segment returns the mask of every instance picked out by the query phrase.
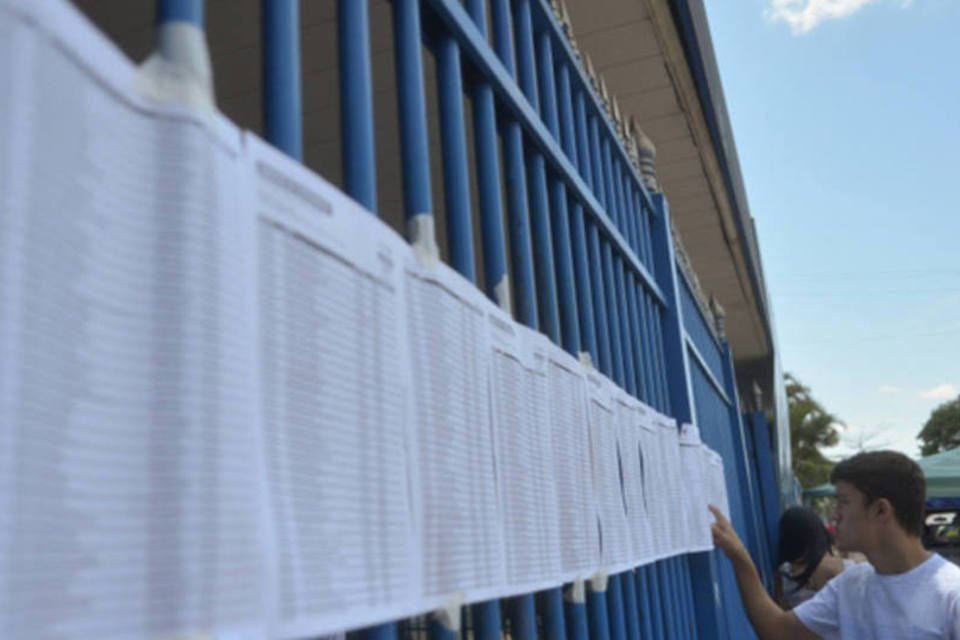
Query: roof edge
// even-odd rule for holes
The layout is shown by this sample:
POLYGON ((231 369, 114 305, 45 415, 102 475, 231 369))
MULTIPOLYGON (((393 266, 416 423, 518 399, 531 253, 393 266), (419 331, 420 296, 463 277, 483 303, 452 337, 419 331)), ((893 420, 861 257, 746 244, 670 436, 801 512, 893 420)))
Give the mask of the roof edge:
POLYGON ((707 21, 703 0, 668 0, 671 12, 695 86, 714 150, 717 156, 732 208, 738 235, 744 239, 741 249, 748 271, 758 308, 771 349, 776 349, 773 337, 768 299, 759 249, 752 217, 750 212, 737 152, 707 21))

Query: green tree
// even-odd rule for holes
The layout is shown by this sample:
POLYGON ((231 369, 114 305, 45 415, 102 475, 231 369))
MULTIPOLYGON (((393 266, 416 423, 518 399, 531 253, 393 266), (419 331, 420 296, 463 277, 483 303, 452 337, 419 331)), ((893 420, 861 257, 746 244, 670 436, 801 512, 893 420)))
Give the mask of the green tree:
POLYGON ((934 409, 917 437, 921 445, 921 456, 927 456, 955 448, 960 446, 960 395, 957 398, 946 402, 934 409))
POLYGON ((826 411, 813 397, 809 388, 802 384, 793 375, 786 373, 785 380, 789 411, 789 416, 793 470, 802 487, 808 488, 827 482, 834 464, 822 454, 821 448, 837 445, 839 439, 838 430, 842 425, 836 417, 826 411))

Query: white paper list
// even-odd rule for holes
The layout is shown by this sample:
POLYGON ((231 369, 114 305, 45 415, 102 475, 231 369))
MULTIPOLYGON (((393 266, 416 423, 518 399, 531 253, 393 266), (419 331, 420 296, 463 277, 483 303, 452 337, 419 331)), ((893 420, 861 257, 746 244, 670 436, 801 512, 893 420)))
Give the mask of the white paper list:
POLYGON ((664 466, 665 480, 663 491, 666 497, 665 524, 668 531, 665 553, 672 555, 686 551, 682 544, 683 537, 676 535, 676 527, 682 524, 684 499, 681 472, 679 441, 679 432, 676 421, 659 413, 654 420, 659 428, 664 466))
POLYGON ((546 338, 523 329, 498 310, 488 312, 488 324, 491 337, 491 384, 499 485, 506 545, 506 561, 507 579, 513 587, 559 582, 561 563, 548 392, 546 338))
POLYGON ((489 358, 483 300, 476 287, 442 264, 427 270, 411 259, 407 268, 408 329, 413 391, 412 423, 415 431, 415 486, 419 517, 419 544, 423 554, 423 594, 428 597, 450 596, 458 592, 479 593, 504 587, 503 540, 495 476, 492 429, 489 412, 488 366, 489 358))
POLYGON ((0 637, 34 639, 164 637, 188 633, 262 633, 265 611, 261 532, 253 513, 256 508, 255 435, 247 419, 255 386, 249 326, 250 297, 232 273, 242 270, 248 244, 234 215, 238 203, 229 190, 240 134, 212 120, 209 128, 180 115, 147 109, 111 79, 132 76, 133 68, 110 54, 101 38, 67 15, 76 51, 53 34, 30 30, 32 45, 15 57, 35 80, 29 92, 17 96, 30 102, 29 118, 16 123, 27 144, 16 151, 21 174, 17 199, 0 211, 8 254, 3 257, 4 401, 0 408, 0 438, 15 464, 2 468, 5 567, 0 595, 0 637), (101 78, 84 66, 92 59, 112 63, 101 78))
POLYGON ((277 546, 278 612, 282 634, 323 633, 350 626, 358 617, 385 616, 410 601, 412 515, 408 498, 404 405, 405 363, 402 346, 402 262, 406 247, 378 224, 334 188, 250 137, 248 141, 256 190, 264 447, 267 457, 273 522, 277 546))
POLYGON ((617 401, 618 422, 624 477, 624 491, 632 543, 632 559, 637 564, 645 563, 654 557, 649 491, 654 488, 648 486, 645 476, 649 453, 644 451, 643 427, 641 417, 645 410, 623 393, 617 401))
POLYGON ((646 489, 645 494, 650 526, 650 552, 653 559, 663 557, 666 546, 666 539, 669 535, 669 523, 665 522, 666 502, 666 473, 659 430, 654 421, 655 413, 649 408, 639 414, 640 427, 639 442, 643 455, 643 476, 646 489))
POLYGON ((589 414, 592 471, 594 495, 600 520, 601 556, 603 567, 609 570, 616 570, 629 561, 631 554, 631 540, 627 515, 626 497, 624 493, 624 471, 614 404, 615 385, 604 377, 592 372, 587 374, 587 382, 590 401, 589 414))
MULTIPOLYGON (((723 461, 720 455, 703 444, 702 452, 704 457, 704 467, 709 489, 707 496, 709 504, 717 506, 726 517, 730 519, 730 509, 725 478, 723 461)), ((709 521, 713 522, 712 514, 709 521)))
POLYGON ((587 577, 600 566, 600 550, 599 521, 593 494, 587 396, 583 371, 580 363, 557 347, 552 347, 549 352, 548 388, 550 409, 550 426, 552 439, 555 489, 558 508, 561 566, 564 580, 570 580, 578 576, 587 577))
POLYGON ((680 448, 681 464, 685 487, 685 525, 687 550, 691 552, 709 550, 712 546, 710 527, 711 518, 707 506, 707 487, 704 472, 704 462, 698 430, 696 426, 689 424, 684 424, 681 430, 680 448))

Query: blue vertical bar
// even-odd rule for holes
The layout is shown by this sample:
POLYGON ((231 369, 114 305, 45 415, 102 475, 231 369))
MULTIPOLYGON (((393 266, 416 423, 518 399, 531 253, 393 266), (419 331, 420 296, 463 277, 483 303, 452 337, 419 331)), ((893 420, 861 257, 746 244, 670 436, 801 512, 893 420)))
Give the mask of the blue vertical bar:
POLYGON ((679 571, 676 563, 677 557, 671 558, 668 564, 671 575, 677 614, 680 629, 687 629, 686 618, 686 609, 682 596, 682 591, 679 571))
POLYGON ((643 209, 642 221, 648 249, 648 260, 651 273, 655 272, 656 266, 653 247, 653 225, 654 209, 647 205, 645 202, 641 201, 643 209))
POLYGON ((652 640, 656 637, 654 632, 653 619, 653 609, 649 592, 650 588, 647 583, 646 568, 642 566, 635 569, 635 577, 637 600, 637 607, 643 640, 652 640))
POLYGON ((661 587, 661 604, 663 608, 665 627, 671 631, 680 629, 676 616, 676 604, 671 580, 664 559, 655 564, 661 587))
POLYGON ((564 615, 564 602, 562 590, 558 587, 549 589, 539 594, 541 610, 541 616, 543 623, 543 632, 545 637, 551 640, 565 640, 566 636, 566 629, 564 615))
POLYGON ((640 247, 640 253, 643 264, 653 273, 651 258, 652 251, 650 246, 649 217, 648 211, 638 187, 634 187, 631 191, 631 199, 636 218, 638 230, 638 240, 640 247))
POLYGON ((653 367, 653 387, 652 404, 660 410, 664 409, 664 395, 667 391, 664 387, 662 368, 665 364, 661 357, 661 342, 663 338, 659 331, 656 322, 657 304, 645 291, 642 300, 642 305, 645 321, 648 326, 651 339, 649 346, 650 356, 653 367))
POLYGON ((511 599, 511 624, 512 638, 519 640, 537 640, 537 621, 534 598, 532 594, 522 595, 511 599))
POLYGON ((695 610, 691 588, 690 573, 689 558, 685 556, 681 561, 681 569, 683 577, 684 600, 687 611, 688 634, 692 637, 696 635, 696 623, 694 617, 695 610))
POLYGON ((624 614, 623 591, 619 574, 612 574, 608 579, 607 601, 611 640, 626 640, 626 628, 624 614))
POLYGON ((592 155, 584 95, 582 91, 577 91, 573 103, 573 114, 576 142, 576 157, 578 161, 578 168, 582 178, 591 191, 595 191, 592 166, 592 155))
MULTIPOLYGON (((538 151, 530 150, 526 156, 530 202, 537 295, 540 325, 543 332, 559 345, 561 339, 552 240, 552 234, 549 212, 544 158, 538 151)), ((519 82, 522 90, 535 110, 539 111, 540 106, 537 92, 536 71, 536 58, 529 0, 517 0, 514 6, 514 20, 517 49, 517 59, 519 82)))
POLYGON ((755 410, 751 416, 753 427, 752 431, 755 447, 760 489, 764 504, 765 528, 769 557, 775 559, 778 555, 778 521, 780 509, 779 496, 773 459, 773 450, 770 443, 770 433, 765 414, 762 410, 755 410))
POLYGON ((689 610, 686 605, 684 597, 684 592, 678 557, 670 558, 670 566, 672 573, 678 615, 681 629, 685 629, 689 628, 688 621, 689 610))
POLYGON ((572 584, 567 590, 564 596, 565 604, 565 618, 567 635, 573 640, 587 640, 589 631, 587 616, 587 605, 585 600, 586 594, 579 591, 576 584, 572 584))
MULTIPOLYGON (((576 355, 580 349, 580 333, 576 294, 574 286, 573 260, 570 239, 566 186, 557 176, 551 176, 551 198, 553 214, 551 225, 554 254, 556 261, 562 343, 565 350, 576 355)), ((537 37, 541 111, 548 128, 555 138, 559 142, 559 123, 554 76, 553 47, 549 32, 541 32, 537 37)))
POLYGON ((530 0, 514 0, 514 30, 515 36, 519 86, 535 110, 539 111, 539 101, 537 92, 536 69, 534 50, 532 19, 531 15, 530 0))
POLYGON ((669 382, 667 377, 665 349, 661 312, 655 301, 651 300, 652 325, 654 332, 655 339, 653 344, 655 348, 655 360, 659 363, 659 367, 658 385, 660 389, 660 404, 661 410, 665 413, 670 413, 672 409, 672 400, 668 386, 669 382))
POLYGON ((625 193, 626 205, 630 213, 635 240, 637 247, 637 254, 642 264, 648 267, 648 248, 643 237, 641 216, 642 212, 639 200, 640 196, 638 194, 641 186, 635 182, 632 172, 628 169, 625 173, 625 193))
POLYGON ((583 208, 579 202, 575 201, 572 208, 571 217, 571 240, 573 251, 574 273, 576 285, 581 343, 577 348, 589 352, 593 362, 597 362, 599 357, 594 322, 593 295, 587 259, 586 239, 583 208))
POLYGON ((550 216, 547 200, 547 178, 542 155, 534 152, 527 155, 527 173, 529 177, 530 195, 530 216, 533 228, 533 262, 537 285, 537 306, 540 311, 540 329, 555 342, 560 344, 560 320, 557 313, 557 283, 554 275, 553 248, 551 241, 550 216))
POLYGON ((638 395, 635 375, 634 360, 634 331, 629 319, 628 306, 628 299, 625 287, 625 278, 623 261, 618 258, 614 259, 614 268, 615 288, 621 329, 625 383, 624 387, 634 398, 638 395))
POLYGON ((398 624, 395 622, 379 625, 365 629, 360 634, 363 640, 398 640, 398 624))
POLYGON ((474 604, 471 609, 474 632, 474 637, 478 640, 500 640, 502 633, 502 624, 500 608, 498 599, 474 604))
POLYGON ((204 29, 204 0, 158 0, 157 5, 156 22, 160 24, 168 22, 189 22, 201 29, 204 29))
MULTIPOLYGON (((583 340, 583 349, 589 352, 594 363, 600 364, 599 342, 595 317, 593 286, 591 282, 589 263, 589 256, 583 208, 579 201, 575 201, 572 210, 571 231, 580 316, 581 333, 583 340)), ((560 100, 562 129, 569 131, 564 137, 568 155, 579 169, 585 181, 590 185, 589 155, 582 93, 578 93, 574 102, 571 97, 568 66, 563 65, 560 74, 560 100)))
POLYGON ((609 141, 605 137, 600 140, 601 156, 601 166, 603 178, 603 185, 606 196, 606 212, 620 233, 624 236, 621 215, 621 210, 617 201, 612 170, 610 147, 609 141))
POLYGON ((740 486, 740 491, 748 527, 749 539, 752 544, 754 556, 757 560, 758 570, 762 580, 766 581, 773 559, 767 558, 762 538, 763 534, 757 508, 760 504, 759 496, 755 494, 752 469, 749 461, 745 430, 740 409, 732 351, 727 340, 721 340, 720 348, 724 370, 723 383, 725 392, 730 400, 728 410, 735 464, 740 486))
MULTIPOLYGON (((511 250, 511 260, 516 308, 516 317, 525 325, 535 329, 539 326, 528 205, 528 196, 522 136, 519 124, 508 116, 502 122, 502 137, 504 156, 504 169, 511 250)), ((491 9, 495 47, 498 56, 511 76, 516 76, 514 57, 512 31, 510 25, 510 13, 509 0, 492 0, 491 9)))
POLYGON ((626 622, 626 636, 627 640, 641 640, 641 629, 637 599, 636 582, 635 572, 631 569, 622 574, 621 583, 623 594, 625 620, 626 622))
POLYGON ((590 640, 611 640, 610 635, 610 629, 606 601, 606 590, 595 590, 591 580, 587 589, 587 605, 588 621, 590 636, 590 640))
POLYGON ((646 377, 647 377, 646 364, 642 355, 645 329, 638 313, 637 302, 637 285, 632 271, 628 270, 625 276, 626 299, 625 304, 627 305, 629 321, 633 336, 632 351, 637 389, 637 397, 645 402, 649 396, 646 377))
POLYGON ((621 232, 634 253, 639 256, 639 251, 636 241, 630 213, 624 191, 624 181, 625 177, 622 164, 614 152, 611 166, 616 198, 620 212, 620 216, 622 228, 621 232))
MULTIPOLYGON (((436 53, 443 168, 448 241, 451 266, 473 283, 476 279, 472 232, 469 176, 463 106, 463 92, 459 46, 454 38, 447 33, 440 33, 437 38, 436 53)), ((365 6, 366 1, 340 0, 365 6)))
MULTIPOLYGON (((268 142, 294 159, 303 161, 299 12, 297 0, 263 0, 261 6, 263 83, 262 92, 265 136, 268 142)), ((376 210, 363 203, 369 210, 376 210)))
POLYGON ((631 245, 637 257, 642 261, 642 248, 640 242, 636 212, 634 208, 634 199, 632 194, 634 177, 625 164, 618 161, 618 174, 619 178, 618 182, 621 190, 621 200, 624 212, 626 222, 627 234, 630 239, 631 245))
POLYGON ((609 377, 613 377, 613 360, 609 321, 607 315, 606 294, 603 271, 603 259, 597 226, 593 223, 588 223, 588 243, 589 263, 593 297, 593 306, 595 313, 597 340, 599 348, 599 369, 609 377))
POLYGON ((605 211, 608 207, 607 194, 602 166, 602 157, 599 134, 599 129, 596 117, 590 115, 588 128, 590 151, 590 156, 592 172, 592 186, 594 194, 605 211))
MULTIPOLYGON (((339 37, 339 63, 342 141, 341 139, 345 192, 371 211, 377 212, 375 151, 369 16, 367 0, 338 0, 339 37)), ((278 4, 269 0, 264 0, 265 5, 278 4)), ((290 4, 297 5, 296 1, 291 0, 290 4)))
POLYGON ((394 37, 397 77, 397 90, 400 132, 405 214, 408 221, 416 215, 433 214, 430 183, 430 168, 422 60, 421 55, 421 32, 418 0, 393 0, 394 24, 394 37))
MULTIPOLYGON (((483 249, 484 276, 487 295, 503 308, 510 308, 509 290, 506 271, 506 262, 500 182, 500 171, 494 99, 491 85, 479 78, 472 83, 472 96, 474 119, 474 139, 483 249)), ((467 0, 467 9, 479 32, 485 36, 487 32, 485 10, 483 0, 467 0)))
MULTIPOLYGON (((605 242, 599 236, 597 225, 591 225, 589 241, 592 263, 596 255, 596 266, 592 271, 595 299, 594 306, 598 311, 598 339, 600 343, 601 369, 608 377, 614 378, 618 369, 617 364, 617 351, 619 347, 619 340, 615 338, 617 316, 610 313, 610 301, 614 295, 611 281, 605 277, 606 257, 609 250, 605 242)), ((596 117, 590 116, 587 130, 589 139, 589 163, 592 170, 593 192, 605 208, 606 195, 601 164, 601 158, 598 127, 596 117)))
POLYGON ((570 79, 570 71, 568 65, 561 60, 557 70, 557 83, 559 114, 559 120, 561 136, 561 146, 570 161, 575 167, 579 167, 578 138, 576 133, 573 94, 570 79))
POLYGON ((619 386, 625 386, 624 376, 623 353, 618 307, 616 298, 615 275, 612 253, 609 243, 602 241, 601 246, 603 265, 604 288, 606 295, 607 315, 609 322, 609 327, 614 380, 619 386))
POLYGON ((659 578, 656 571, 654 563, 644 567, 647 578, 647 583, 649 587, 651 620, 654 631, 654 637, 659 638, 665 638, 666 634, 661 599, 662 590, 659 578))
POLYGON ((678 608, 672 574, 670 571, 669 558, 659 561, 658 566, 664 589, 664 598, 663 600, 666 604, 669 623, 669 627, 674 633, 680 630, 677 608, 678 608))
POLYGON ((652 406, 656 407, 660 406, 659 399, 659 390, 657 382, 657 373, 659 364, 655 360, 656 350, 654 344, 656 339, 649 310, 650 303, 648 291, 640 284, 637 290, 637 298, 638 314, 642 327, 643 349, 642 353, 646 363, 645 369, 648 388, 648 403, 652 406))

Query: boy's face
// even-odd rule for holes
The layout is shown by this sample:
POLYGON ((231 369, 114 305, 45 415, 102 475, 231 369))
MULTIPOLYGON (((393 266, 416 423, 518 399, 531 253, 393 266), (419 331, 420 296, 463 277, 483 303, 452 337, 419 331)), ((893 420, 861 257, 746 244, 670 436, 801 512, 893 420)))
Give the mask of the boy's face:
POLYGON ((870 542, 874 532, 874 520, 871 509, 866 503, 865 495, 851 484, 844 481, 837 481, 836 486, 836 493, 837 503, 834 514, 834 519, 836 523, 836 541, 838 549, 843 552, 856 551, 862 551, 870 542))

